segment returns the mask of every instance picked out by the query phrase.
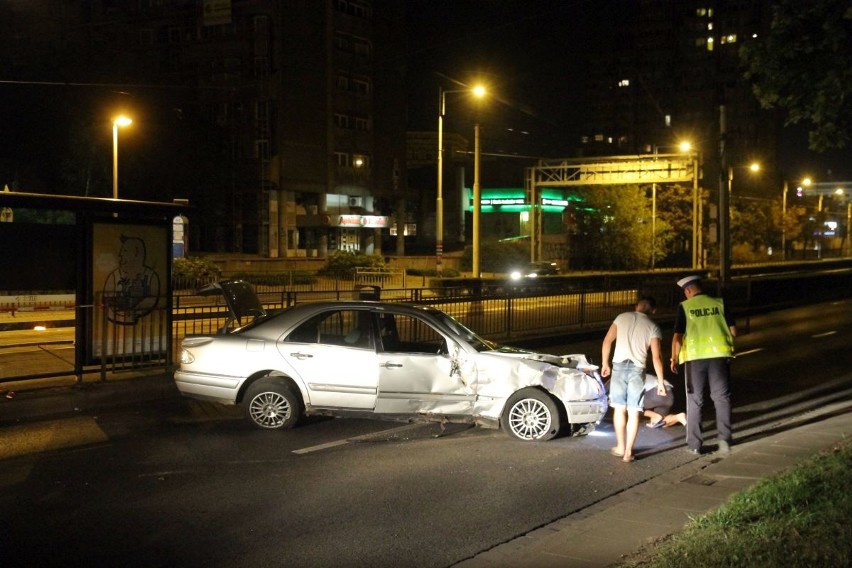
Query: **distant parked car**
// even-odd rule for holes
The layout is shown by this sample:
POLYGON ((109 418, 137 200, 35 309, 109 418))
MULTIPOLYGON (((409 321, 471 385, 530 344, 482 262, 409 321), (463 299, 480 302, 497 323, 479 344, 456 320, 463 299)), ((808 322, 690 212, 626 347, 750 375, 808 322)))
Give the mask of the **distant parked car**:
POLYGON ((300 304, 274 314, 259 313, 250 285, 239 280, 217 283, 233 314, 255 314, 252 322, 216 335, 186 337, 181 344, 181 366, 174 376, 177 387, 184 396, 244 406, 247 418, 262 429, 291 429, 305 415, 362 415, 406 420, 467 422, 502 429, 519 440, 549 440, 569 425, 573 435, 590 433, 607 411, 607 397, 598 370, 582 355, 548 355, 502 346, 482 338, 443 311, 431 307, 372 301, 325 301, 300 304))
POLYGON ((528 278, 534 278, 539 276, 558 275, 560 272, 557 262, 537 261, 535 262, 531 262, 521 269, 511 271, 510 274, 511 279, 518 280, 525 277, 528 278))

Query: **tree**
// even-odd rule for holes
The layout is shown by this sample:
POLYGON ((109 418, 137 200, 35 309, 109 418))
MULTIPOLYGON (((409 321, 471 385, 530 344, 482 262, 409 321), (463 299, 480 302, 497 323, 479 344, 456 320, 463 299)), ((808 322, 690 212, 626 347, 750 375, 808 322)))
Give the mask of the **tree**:
POLYGON ((692 188, 677 184, 673 185, 663 185, 659 187, 657 195, 657 238, 658 266, 665 264, 672 266, 681 266, 691 263, 691 259, 693 236, 693 223, 692 188))
POLYGON ((764 261, 768 259, 768 249, 772 244, 773 233, 772 216, 773 203, 769 201, 743 197, 733 201, 731 209, 731 239, 733 262, 738 263, 764 261))
MULTIPOLYGON (((597 186, 580 190, 585 206, 576 210, 576 232, 571 241, 575 256, 580 266, 587 268, 620 269, 637 269, 649 267, 652 251, 655 245, 652 241, 652 220, 651 201, 646 194, 646 188, 634 185, 597 186)), ((669 232, 663 221, 658 220, 656 245, 661 253, 668 247, 659 237, 669 232)))
POLYGON ((740 49, 740 57, 746 68, 745 77, 753 82, 753 90, 761 106, 767 109, 780 108, 785 112, 785 125, 797 124, 801 121, 810 122, 809 147, 816 152, 843 148, 852 141, 852 7, 848 0, 782 0, 775 5, 769 34, 761 39, 747 43, 740 49))

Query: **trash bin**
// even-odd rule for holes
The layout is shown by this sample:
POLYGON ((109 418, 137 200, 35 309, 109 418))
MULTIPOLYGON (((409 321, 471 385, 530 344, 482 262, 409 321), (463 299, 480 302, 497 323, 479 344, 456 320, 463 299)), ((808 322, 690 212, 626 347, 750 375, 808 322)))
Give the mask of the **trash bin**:
POLYGON ((354 292, 354 300, 369 300, 378 301, 380 298, 380 293, 381 287, 377 285, 356 285, 354 292))

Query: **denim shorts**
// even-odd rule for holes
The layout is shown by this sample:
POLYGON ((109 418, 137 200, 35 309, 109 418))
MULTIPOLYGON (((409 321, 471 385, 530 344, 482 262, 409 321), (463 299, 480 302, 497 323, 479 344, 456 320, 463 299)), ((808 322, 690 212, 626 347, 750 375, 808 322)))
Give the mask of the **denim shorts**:
POLYGON ((645 374, 645 369, 628 360, 623 362, 613 362, 610 383, 610 406, 626 407, 629 411, 643 411, 645 374))

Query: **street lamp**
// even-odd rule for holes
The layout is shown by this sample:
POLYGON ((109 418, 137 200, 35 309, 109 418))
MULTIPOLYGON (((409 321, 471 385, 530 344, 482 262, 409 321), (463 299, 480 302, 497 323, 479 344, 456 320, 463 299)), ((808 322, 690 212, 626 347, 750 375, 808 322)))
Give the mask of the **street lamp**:
MULTIPOLYGON (((655 268, 656 244, 656 207, 657 183, 652 183, 652 221, 651 225, 652 239, 652 250, 650 266, 652 270, 655 268)), ((697 173, 697 161, 694 169, 693 214, 693 268, 696 268, 696 236, 697 232, 696 225, 697 215, 696 217, 697 173)), ((682 153, 690 153, 692 149, 691 143, 687 141, 681 141, 676 147, 682 153)), ((656 161, 659 148, 666 148, 669 146, 660 146, 654 145, 653 149, 654 153, 654 158, 656 161)))
POLYGON ((446 94, 459 93, 470 93, 480 98, 485 95, 485 89, 481 86, 477 86, 472 89, 444 90, 439 86, 438 140, 437 175, 436 220, 436 273, 439 278, 442 274, 443 262, 443 151, 443 119, 445 114, 446 98, 446 94))
MULTIPOLYGON (((725 187, 720 189, 719 202, 719 228, 720 236, 719 243, 720 283, 723 288, 727 286, 729 280, 731 264, 730 221, 730 200, 734 168, 730 163, 727 167, 727 182, 725 187)), ((755 172, 760 171, 760 165, 755 162, 747 166, 750 171, 755 172)))
MULTIPOLYGON (((782 218, 781 223, 782 227, 782 260, 786 260, 787 256, 786 251, 786 226, 787 222, 786 218, 787 206, 788 182, 786 179, 783 184, 782 203, 782 218)), ((803 186, 811 186, 812 180, 807 177, 802 180, 799 190, 803 186)))
POLYGON ((481 274, 480 265, 480 226, 481 204, 480 173, 480 125, 478 121, 475 125, 474 140, 474 166, 473 199, 472 230, 473 235, 472 254, 472 278, 480 278, 481 274))
POLYGON ((132 119, 124 115, 120 115, 113 120, 113 199, 118 199, 118 126, 124 127, 132 124, 132 119))

